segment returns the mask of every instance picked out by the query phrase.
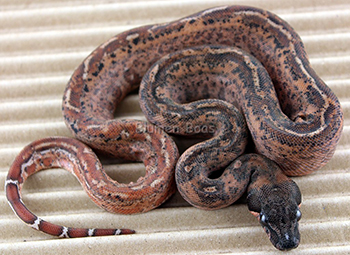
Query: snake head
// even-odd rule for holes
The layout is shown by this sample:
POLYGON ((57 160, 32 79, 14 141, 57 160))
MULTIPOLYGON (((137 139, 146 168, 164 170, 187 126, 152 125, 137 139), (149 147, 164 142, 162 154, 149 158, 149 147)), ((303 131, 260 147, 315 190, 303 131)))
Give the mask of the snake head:
POLYGON ((299 206, 301 203, 301 194, 299 188, 291 179, 278 185, 263 185, 261 189, 253 189, 248 192, 247 200, 249 209, 254 216, 256 216, 267 234, 272 244, 279 250, 288 250, 296 248, 299 244, 300 240, 300 235, 298 227, 298 222, 301 217, 301 213, 299 206))

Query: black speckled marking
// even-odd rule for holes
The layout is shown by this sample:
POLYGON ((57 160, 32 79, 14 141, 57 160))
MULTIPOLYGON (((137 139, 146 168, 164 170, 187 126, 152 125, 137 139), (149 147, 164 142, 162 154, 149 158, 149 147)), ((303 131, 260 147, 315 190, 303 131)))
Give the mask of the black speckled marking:
MULTIPOLYGON (((186 153, 182 156, 191 164, 185 166, 188 172, 196 166, 208 176, 216 169, 225 167, 229 160, 220 153, 224 147, 229 151, 232 160, 242 153, 247 132, 243 132, 240 138, 233 130, 231 140, 225 131, 230 129, 230 125, 237 130, 243 129, 245 121, 240 115, 244 115, 257 151, 275 162, 289 175, 302 175, 310 173, 320 168, 332 157, 342 131, 343 117, 340 105, 336 97, 311 68, 302 42, 296 32, 284 21, 272 13, 257 8, 242 6, 230 6, 210 9, 170 23, 137 28, 115 36, 92 52, 75 71, 65 90, 63 104, 63 113, 66 124, 75 136, 96 149, 104 151, 111 155, 131 159, 146 158, 146 163, 170 166, 168 159, 172 162, 176 161, 170 152, 166 152, 158 146, 163 153, 156 161, 151 155, 160 155, 153 147, 161 137, 146 130, 149 124, 138 121, 114 119, 113 112, 119 103, 128 93, 137 88, 146 71, 164 55, 187 48, 208 45, 235 46, 256 57, 242 66, 233 68, 231 73, 220 73, 217 68, 220 64, 228 67, 234 65, 235 60, 225 61, 218 59, 214 62, 209 60, 217 58, 216 54, 208 55, 208 60, 190 62, 186 65, 174 65, 173 71, 165 80, 181 82, 174 86, 166 86, 162 84, 149 95, 140 92, 142 102, 158 97, 157 106, 142 103, 143 111, 154 124, 163 126, 164 130, 176 130, 176 133, 188 135, 199 132, 212 138, 190 149, 195 154, 186 153), (192 76, 177 77, 178 70, 201 70, 194 74, 204 78, 191 84, 192 76), (242 142, 237 150, 228 149, 233 140, 242 142), (207 165, 202 159, 199 164, 194 159, 198 156, 210 159, 207 165), (270 77, 265 79, 265 75, 258 61, 262 63, 270 77), (202 130, 208 123, 213 124, 214 130, 202 130), (194 130, 187 131, 184 125, 188 121, 194 130), (256 75, 249 77, 249 70, 256 70, 256 75), (190 102, 210 97, 210 101, 190 102), (196 107, 203 110, 196 116, 196 107), (212 82, 218 71, 220 77, 212 82), (201 64, 208 69, 204 73, 201 64), (145 128, 146 132, 134 132, 145 128), (121 135, 128 130, 129 136, 121 135), (233 114, 238 118, 231 121, 233 114), (227 100, 228 102, 221 101, 215 98, 227 100), (206 153, 198 154, 205 149, 206 153)), ((287 248, 273 241, 274 245, 281 249, 287 248)), ((215 190, 214 186, 206 186, 208 191, 215 190)), ((157 73, 156 66, 153 66, 153 73, 157 73)), ((155 79, 151 73, 149 79, 155 79)), ((242 58, 236 61, 242 63, 242 58)))
MULTIPOLYGON (((225 207, 236 201, 248 189, 248 205, 251 211, 264 214, 264 218, 269 218, 269 224, 264 226, 275 246, 282 250, 296 247, 299 243, 298 221, 296 212, 301 201, 301 194, 296 184, 283 173, 275 163, 261 156, 254 154, 241 156, 244 152, 248 137, 244 120, 240 113, 244 114, 254 140, 260 146, 264 143, 265 155, 271 158, 278 155, 282 167, 290 161, 294 164, 303 163, 314 159, 314 155, 307 156, 302 148, 310 142, 308 135, 315 126, 318 133, 323 127, 315 115, 325 102, 322 98, 317 101, 320 105, 303 120, 292 121, 281 109, 275 89, 269 75, 259 61, 249 54, 237 48, 218 46, 202 46, 187 49, 165 56, 154 64, 141 81, 140 94, 141 107, 150 122, 163 127, 175 125, 178 127, 176 134, 193 135, 185 130, 189 123, 200 128, 211 125, 216 127, 212 138, 188 149, 180 158, 176 167, 176 182, 181 195, 191 204, 199 208, 210 210, 225 207), (220 176, 213 179, 210 175, 226 167, 220 176), (288 129, 295 133, 288 134, 288 129), (291 225, 285 226, 286 221, 291 225), (224 102, 213 98, 220 98, 224 102), (313 127, 309 122, 313 120, 313 127)), ((313 101, 320 97, 319 88, 311 87, 305 94, 313 101)), ((319 139, 317 147, 323 147, 323 141, 319 139)))

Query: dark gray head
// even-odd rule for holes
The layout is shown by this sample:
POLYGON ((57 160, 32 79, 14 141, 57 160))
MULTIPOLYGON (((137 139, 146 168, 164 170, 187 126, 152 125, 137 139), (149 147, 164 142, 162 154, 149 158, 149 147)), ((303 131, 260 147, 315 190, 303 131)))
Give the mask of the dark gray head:
POLYGON ((298 226, 298 222, 301 217, 301 213, 299 206, 301 203, 301 194, 299 188, 294 182, 290 180, 277 185, 264 185, 259 189, 254 188, 249 191, 247 199, 249 210, 256 216, 263 227, 273 245, 280 250, 288 250, 298 247, 300 240, 300 236, 298 226))

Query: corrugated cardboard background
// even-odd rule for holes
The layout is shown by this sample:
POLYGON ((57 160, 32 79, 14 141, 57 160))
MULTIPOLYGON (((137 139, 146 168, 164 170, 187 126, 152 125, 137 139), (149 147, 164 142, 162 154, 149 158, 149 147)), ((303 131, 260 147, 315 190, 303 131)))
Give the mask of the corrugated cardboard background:
MULTIPOLYGON (((213 6, 233 4, 245 4, 264 8, 276 13, 289 22, 300 34, 305 44, 315 70, 329 85, 341 100, 345 115, 345 125, 343 135, 334 157, 328 165, 314 174, 294 179, 302 190, 303 196, 301 231, 302 240, 298 249, 289 254, 350 254, 350 50, 350 2, 346 0, 304 0, 282 1, 278 0, 212 1, 179 0, 173 1, 49 0, 0 0, 0 186, 4 185, 8 169, 16 154, 28 143, 39 138, 58 135, 71 136, 64 124, 61 114, 61 98, 66 83, 75 68, 95 47, 117 33, 141 25, 170 21, 213 6)), ((126 236, 72 239, 57 239, 31 229, 18 220, 7 204, 3 191, 0 191, 0 254, 108 254, 185 253, 278 254, 255 219, 243 204, 234 205, 222 210, 209 212, 196 209, 187 205, 178 194, 162 207, 145 214, 126 216, 107 213, 91 202, 74 177, 64 170, 56 169, 37 174, 29 179, 23 190, 24 201, 37 215, 56 223, 78 227, 129 227, 139 231, 136 235, 126 236)), ((143 164, 115 164, 114 160, 102 159, 110 176, 121 182, 135 180, 144 172, 143 164)), ((132 95, 125 100, 116 115, 145 119, 138 106, 137 95, 132 95)))

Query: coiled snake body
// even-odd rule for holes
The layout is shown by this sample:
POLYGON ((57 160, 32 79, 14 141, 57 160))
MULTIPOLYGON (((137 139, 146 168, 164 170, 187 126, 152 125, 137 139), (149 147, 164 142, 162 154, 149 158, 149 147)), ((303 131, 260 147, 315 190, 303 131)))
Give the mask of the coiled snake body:
MULTIPOLYGON (((101 167, 96 157, 87 147, 79 142, 64 138, 51 138, 28 145, 18 157, 10 170, 6 184, 7 197, 11 205, 20 218, 35 228, 51 234, 45 227, 48 223, 39 219, 22 204, 19 190, 27 176, 43 168, 64 167, 75 173, 88 193, 98 205, 112 212, 133 213, 148 211, 165 201, 174 191, 174 168, 179 191, 188 202, 200 208, 215 209, 230 205, 246 191, 249 210, 256 215, 268 234, 271 241, 278 249, 284 250, 297 247, 299 243, 298 221, 301 216, 300 210, 301 194, 296 184, 285 175, 296 176, 311 173, 326 164, 332 156, 341 134, 343 122, 341 107, 336 97, 311 68, 301 40, 294 30, 284 21, 269 12, 250 7, 232 6, 210 9, 170 23, 143 27, 125 32, 112 38, 92 52, 74 72, 64 94, 63 105, 63 114, 68 127, 78 139, 95 149, 117 157, 132 160, 142 160, 146 166, 146 174, 135 183, 119 184, 103 173, 95 174, 101 167), (141 107, 149 121, 162 129, 142 121, 113 119, 113 113, 119 102, 130 92, 138 87, 143 76, 140 91, 141 107), (179 159, 175 144, 163 130, 170 133, 185 135, 202 135, 210 138, 186 150, 179 159), (244 154, 250 135, 255 143, 254 154, 244 154), (86 154, 92 158, 83 163, 86 154), (212 177, 218 172, 222 174, 218 177, 212 177), (53 160, 59 156, 65 160, 53 160)), ((102 234, 96 230, 78 230, 55 226, 56 235, 75 237, 102 234)), ((115 231, 106 231, 110 233, 131 233, 131 230, 115 231)))

